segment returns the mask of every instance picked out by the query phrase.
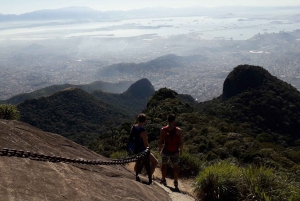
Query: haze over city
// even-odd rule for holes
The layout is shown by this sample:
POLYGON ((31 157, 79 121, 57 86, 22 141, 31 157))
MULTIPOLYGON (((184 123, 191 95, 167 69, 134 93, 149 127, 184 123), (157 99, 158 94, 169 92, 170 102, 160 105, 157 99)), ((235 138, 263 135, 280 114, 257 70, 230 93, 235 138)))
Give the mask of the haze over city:
POLYGON ((82 6, 89 7, 94 9, 103 11, 112 10, 124 10, 137 9, 149 7, 167 7, 176 8, 194 6, 206 6, 210 7, 219 6, 253 6, 258 7, 262 6, 265 7, 288 6, 298 6, 300 5, 299 1, 295 0, 288 0, 284 1, 274 0, 243 0, 245 1, 233 0, 229 1, 217 0, 206 1, 202 0, 184 0, 186 1, 178 0, 142 0, 144 1, 136 0, 112 0, 108 1, 104 0, 89 0, 85 1, 79 0, 66 0, 62 1, 58 0, 25 0, 27 1, 19 0, 10 1, 6 0, 1 0, 0 2, 1 4, 0 13, 5 14, 18 14, 35 11, 36 10, 49 9, 53 9, 65 7, 76 6, 82 6))
POLYGON ((0 16, 0 70, 0 101, 21 93, 28 93, 41 88, 55 84, 85 84, 100 80, 109 82, 130 81, 135 81, 144 77, 148 78, 157 90, 162 87, 168 87, 182 93, 190 94, 199 101, 204 101, 219 96, 222 92, 222 85, 228 73, 237 65, 246 64, 262 66, 274 75, 300 89, 300 68, 299 64, 300 42, 300 7, 298 1, 202 1, 114 1, 40 1, 35 0, 21 1, 14 1, 1 1, 0 16), (137 66, 142 68, 132 72, 119 73, 118 68, 125 65, 131 70, 137 66), (155 71, 146 70, 152 65, 153 61, 164 67, 157 67, 155 71), (168 66, 170 60, 176 63, 168 66))

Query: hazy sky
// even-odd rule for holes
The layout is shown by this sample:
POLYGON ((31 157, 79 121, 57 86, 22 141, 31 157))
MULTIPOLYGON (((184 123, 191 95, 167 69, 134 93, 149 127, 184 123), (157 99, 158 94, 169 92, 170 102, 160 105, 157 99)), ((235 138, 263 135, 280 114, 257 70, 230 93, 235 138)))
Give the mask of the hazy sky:
POLYGON ((255 6, 293 6, 300 5, 300 0, 208 0, 210 1, 204 0, 0 0, 0 13, 5 14, 19 14, 29 12, 36 10, 47 9, 52 9, 64 7, 75 6, 83 6, 90 7, 95 9, 104 11, 109 10, 124 10, 135 9, 145 7, 154 7, 158 6, 171 7, 186 7, 195 5, 210 6, 230 6, 234 5, 255 6))

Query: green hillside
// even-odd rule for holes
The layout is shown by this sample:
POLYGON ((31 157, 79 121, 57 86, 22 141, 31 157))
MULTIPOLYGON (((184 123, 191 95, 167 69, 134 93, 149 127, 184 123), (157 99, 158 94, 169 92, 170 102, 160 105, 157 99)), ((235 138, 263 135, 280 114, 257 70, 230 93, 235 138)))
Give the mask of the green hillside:
POLYGON ((149 99, 155 92, 154 88, 148 79, 141 79, 133 84, 124 92, 120 94, 109 93, 102 91, 95 91, 90 94, 80 89, 74 88, 68 88, 61 91, 57 92, 50 96, 27 100, 17 105, 17 107, 21 115, 21 120, 43 130, 60 134, 81 144, 86 145, 97 137, 107 129, 118 125, 127 120, 130 120, 135 115, 145 108, 149 99))
POLYGON ((90 93, 96 90, 100 90, 112 93, 121 93, 128 89, 128 87, 134 82, 130 81, 124 81, 116 83, 105 82, 101 81, 97 81, 92 83, 83 85, 61 84, 63 85, 54 85, 40 89, 30 93, 26 93, 17 95, 10 98, 6 100, 1 100, 0 103, 13 104, 17 104, 23 102, 24 100, 36 98, 40 97, 49 96, 54 93, 70 87, 75 87, 83 90, 89 93, 90 93))
POLYGON ((73 88, 69 88, 62 91, 54 93, 54 94, 48 97, 43 97, 36 99, 27 100, 17 106, 21 116, 20 120, 30 124, 45 131, 57 133, 84 145, 91 141, 97 136, 110 127, 121 124, 123 120, 130 117, 129 115, 119 108, 117 109, 111 105, 98 100, 93 96, 79 89, 73 88))
POLYGON ((283 143, 294 144, 300 143, 296 139, 300 139, 300 100, 300 92, 295 88, 289 84, 273 76, 262 67, 246 65, 242 65, 236 67, 228 76, 224 82, 223 93, 220 97, 199 104, 200 112, 208 115, 212 115, 232 123, 249 124, 248 128, 248 132, 254 134, 254 136, 261 134, 269 134, 271 135, 269 140, 283 143))

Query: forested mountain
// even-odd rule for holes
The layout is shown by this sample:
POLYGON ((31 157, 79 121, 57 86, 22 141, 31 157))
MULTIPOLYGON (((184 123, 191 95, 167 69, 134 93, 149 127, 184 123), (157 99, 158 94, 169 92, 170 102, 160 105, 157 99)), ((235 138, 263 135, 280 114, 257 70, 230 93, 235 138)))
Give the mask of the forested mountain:
POLYGON ((23 102, 24 100, 36 98, 46 96, 48 96, 63 89, 71 87, 75 87, 83 90, 89 93, 90 93, 96 90, 100 90, 112 93, 121 93, 128 89, 128 87, 134 82, 130 81, 122 81, 117 83, 113 83, 100 81, 97 81, 92 83, 83 85, 61 84, 63 85, 54 85, 40 89, 30 93, 26 93, 17 95, 10 98, 9 99, 0 101, 0 102, 8 104, 17 104, 23 102))
POLYGON ((93 95, 100 100, 117 108, 119 108, 123 110, 130 116, 134 116, 144 109, 145 109, 148 101, 150 97, 154 94, 155 90, 153 86, 149 80, 145 78, 138 81, 133 84, 124 92, 120 94, 109 93, 101 91, 95 91, 91 94, 93 95))
MULTIPOLYGON (((141 79, 133 84, 124 92, 120 94, 109 93, 102 91, 95 91, 90 94, 80 89, 70 87, 61 91, 57 92, 50 96, 27 100, 17 105, 17 107, 21 115, 21 120, 43 130, 60 134, 81 144, 85 145, 91 141, 107 129, 109 129, 126 121, 130 120, 142 110, 145 109, 149 98, 154 94, 155 90, 151 83, 146 79, 141 79)), ((87 91, 91 91, 92 87, 84 86, 87 91)), ((64 85, 54 89, 57 89, 67 85, 64 85)))
POLYGON ((212 115, 236 124, 249 124, 249 132, 256 134, 271 134, 269 141, 279 141, 291 144, 300 143, 295 139, 300 139, 300 92, 295 88, 289 84, 277 78, 261 67, 246 65, 242 65, 236 67, 228 76, 224 82, 223 93, 220 97, 199 104, 200 111, 208 115, 212 115))
POLYGON ((43 97, 36 99, 27 100, 17 106, 18 109, 21 115, 21 120, 43 130, 56 133, 73 140, 78 143, 83 145, 102 133, 104 130, 122 123, 123 120, 129 118, 129 115, 119 108, 116 108, 111 105, 98 100, 93 96, 77 88, 69 88, 62 91, 54 93, 54 94, 48 97, 43 97))

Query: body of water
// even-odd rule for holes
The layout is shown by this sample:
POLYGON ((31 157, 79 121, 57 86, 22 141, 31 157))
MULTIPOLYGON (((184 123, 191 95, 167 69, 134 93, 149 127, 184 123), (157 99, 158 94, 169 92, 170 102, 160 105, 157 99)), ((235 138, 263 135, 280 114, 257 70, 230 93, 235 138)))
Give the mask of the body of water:
POLYGON ((169 18, 136 19, 117 21, 94 21, 68 22, 64 21, 52 22, 26 22, 0 23, 0 40, 31 40, 55 38, 66 38, 82 36, 99 37, 129 37, 145 35, 158 36, 166 37, 172 35, 193 33, 197 34, 200 38, 209 40, 214 39, 222 39, 245 40, 250 38, 259 33, 277 33, 282 31, 289 32, 295 30, 300 26, 300 22, 292 22, 285 20, 250 19, 240 18, 220 18, 198 17, 167 17, 169 18))

